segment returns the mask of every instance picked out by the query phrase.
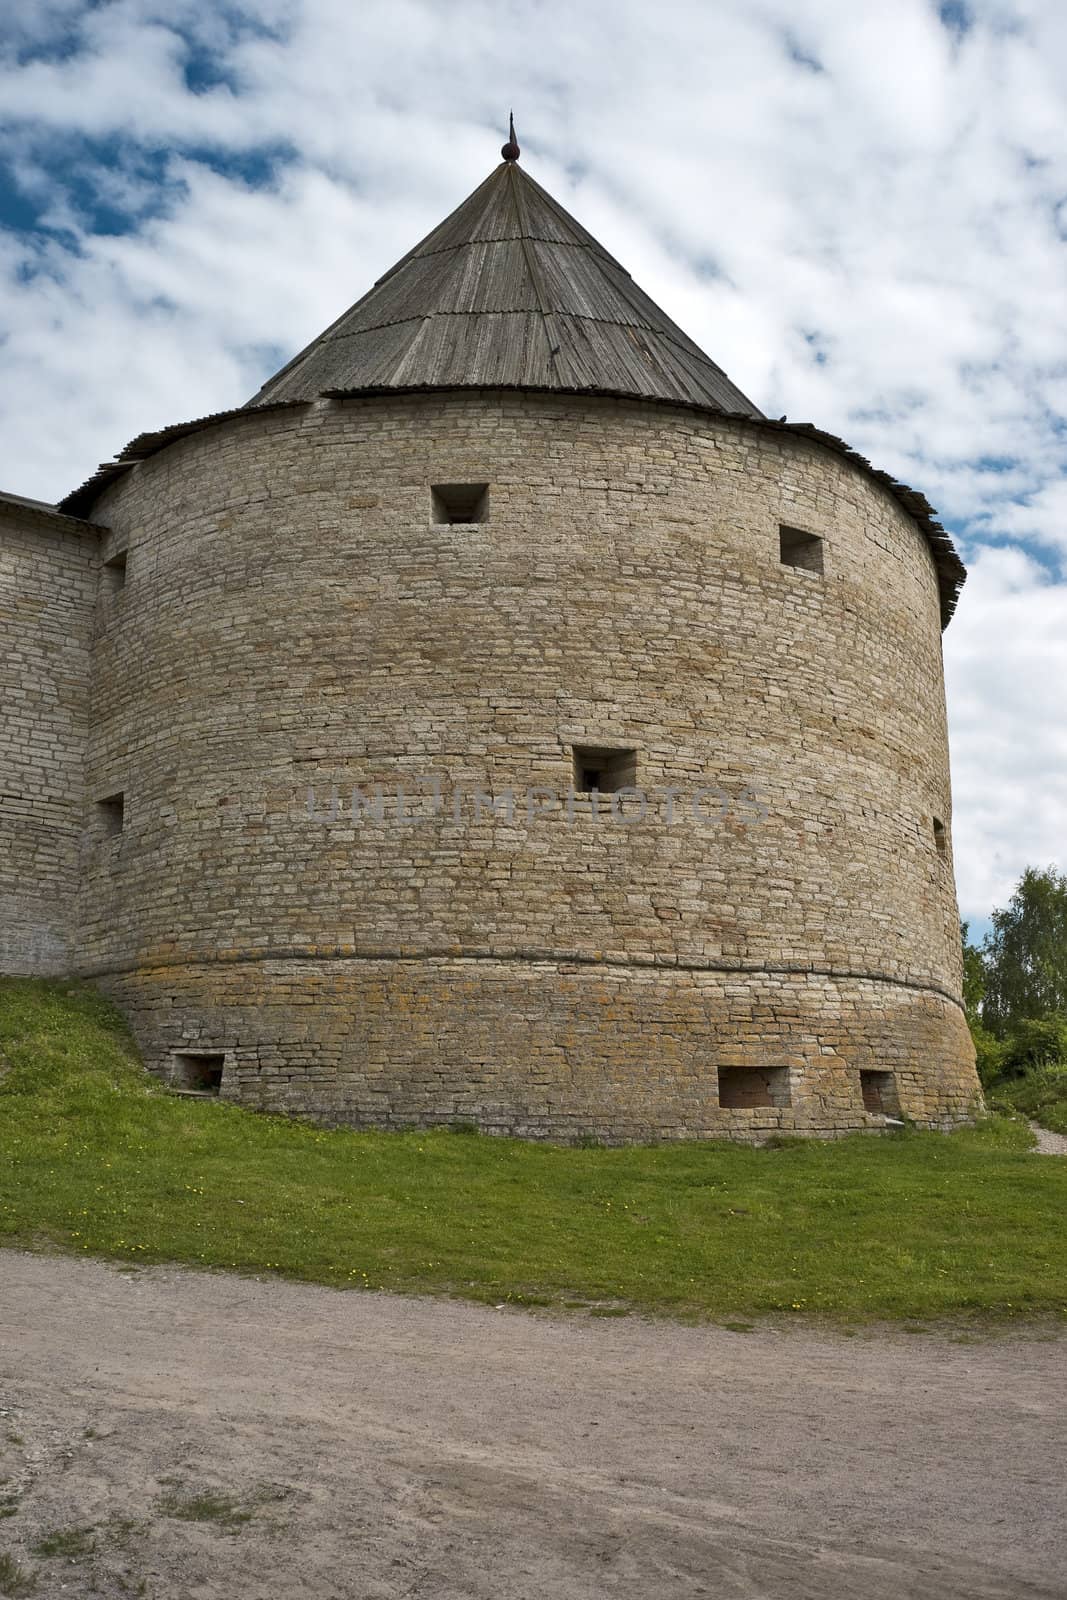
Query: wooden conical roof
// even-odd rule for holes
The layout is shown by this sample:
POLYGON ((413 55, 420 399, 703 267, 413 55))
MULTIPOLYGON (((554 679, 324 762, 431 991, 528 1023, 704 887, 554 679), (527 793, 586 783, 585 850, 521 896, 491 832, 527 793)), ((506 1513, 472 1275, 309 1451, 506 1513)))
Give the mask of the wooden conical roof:
POLYGON ((308 400, 325 393, 423 388, 506 387, 609 394, 676 402, 757 418, 763 414, 633 281, 623 267, 512 158, 503 162, 458 208, 320 336, 263 386, 249 406, 308 400))
POLYGON ((943 623, 951 618, 966 572, 950 538, 923 496, 875 467, 838 438, 808 424, 768 419, 632 280, 623 267, 539 185, 517 166, 519 151, 512 129, 502 163, 471 196, 325 332, 264 385, 247 406, 141 434, 55 508, 68 516, 85 518, 107 486, 149 457, 188 435, 264 410, 312 401, 319 396, 403 390, 507 387, 652 399, 743 418, 761 432, 788 435, 826 448, 878 481, 915 521, 928 541, 938 573, 943 623))

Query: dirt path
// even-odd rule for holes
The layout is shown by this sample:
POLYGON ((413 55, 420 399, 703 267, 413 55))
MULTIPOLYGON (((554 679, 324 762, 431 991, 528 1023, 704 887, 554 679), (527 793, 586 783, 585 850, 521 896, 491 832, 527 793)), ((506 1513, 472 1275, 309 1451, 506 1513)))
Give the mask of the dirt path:
POLYGON ((1025 1600, 1067 1596, 1067 1536, 1061 1515, 1067 1434, 1064 1339, 1029 1337, 957 1342, 945 1335, 816 1336, 794 1329, 745 1332, 582 1317, 570 1319, 158 1269, 129 1273, 94 1263, 0 1252, 0 1478, 0 1546, 38 1574, 37 1597, 146 1596, 150 1600, 344 1600, 483 1600, 647 1600, 704 1595, 720 1600, 1025 1600), (90 1528, 67 1554, 32 1555, 43 1535, 90 1528))
POLYGON ((1067 1136, 1042 1127, 1032 1120, 1029 1125, 1037 1140, 1037 1153, 1055 1155, 1067 1155, 1067 1136))

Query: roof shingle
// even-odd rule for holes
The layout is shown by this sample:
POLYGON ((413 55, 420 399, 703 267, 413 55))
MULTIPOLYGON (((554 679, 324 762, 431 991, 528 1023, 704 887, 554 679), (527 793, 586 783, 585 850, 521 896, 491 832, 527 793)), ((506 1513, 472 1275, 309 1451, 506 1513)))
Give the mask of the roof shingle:
POLYGON ((632 280, 623 267, 515 162, 505 161, 447 218, 331 326, 264 385, 248 406, 312 399, 326 391, 503 386, 600 393, 679 402, 736 415, 762 416, 759 410, 632 280))
POLYGON ((916 522, 928 541, 938 574, 943 623, 951 618, 966 572, 952 542, 923 496, 879 470, 838 438, 808 424, 768 419, 632 280, 623 267, 513 160, 505 160, 461 205, 320 336, 269 380, 245 407, 141 435, 62 501, 55 512, 84 517, 110 482, 182 437, 247 414, 307 403, 319 398, 464 389, 581 393, 672 403, 725 416, 758 429, 808 439, 848 460, 880 483, 916 522))

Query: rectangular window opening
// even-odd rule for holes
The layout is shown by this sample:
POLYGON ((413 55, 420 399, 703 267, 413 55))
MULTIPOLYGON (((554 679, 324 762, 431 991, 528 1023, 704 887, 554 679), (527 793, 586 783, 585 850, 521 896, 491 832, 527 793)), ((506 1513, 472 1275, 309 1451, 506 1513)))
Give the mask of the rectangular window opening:
POLYGON ((823 541, 821 537, 784 525, 779 528, 780 540, 780 560, 783 565, 820 575, 824 573, 823 541))
POLYGON ((725 1109, 750 1109, 772 1107, 787 1107, 790 1103, 789 1077, 788 1068, 782 1067, 749 1068, 745 1067, 719 1067, 718 1072, 719 1106, 725 1109))
POLYGON ((596 791, 603 793, 613 793, 623 789, 636 787, 637 773, 637 750, 631 749, 573 746, 573 784, 576 792, 585 793, 596 791))
POLYGON ((859 1075, 863 1106, 865 1111, 872 1114, 895 1116, 899 1115, 899 1102, 897 1094, 895 1075, 891 1072, 874 1070, 861 1070, 859 1075))
POLYGON ((112 594, 120 592, 125 587, 127 571, 127 551, 123 550, 117 553, 104 563, 102 569, 102 575, 105 591, 112 594))
POLYGON ((449 484, 435 485, 431 487, 432 519, 434 525, 470 524, 488 521, 489 487, 486 483, 475 484, 449 484))
POLYGON ((948 845, 947 830, 945 824, 939 819, 935 817, 933 821, 933 833, 935 845, 939 854, 943 856, 947 854, 948 845))
POLYGON ((220 1052, 184 1051, 173 1053, 170 1081, 171 1087, 187 1093, 217 1096, 220 1092, 225 1064, 225 1054, 220 1052))
POLYGON ((97 801, 97 813, 103 835, 108 838, 120 835, 124 828, 124 794, 120 792, 97 801))

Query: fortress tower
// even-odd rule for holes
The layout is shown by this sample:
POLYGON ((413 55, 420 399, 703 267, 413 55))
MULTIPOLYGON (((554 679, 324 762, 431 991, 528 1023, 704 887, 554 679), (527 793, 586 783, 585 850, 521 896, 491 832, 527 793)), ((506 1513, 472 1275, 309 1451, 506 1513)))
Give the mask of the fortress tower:
POLYGON ((963 1012, 940 637, 965 573, 926 502, 817 429, 768 420, 521 166, 512 140, 502 163, 471 197, 242 409, 143 436, 57 508, 0 496, 0 763, 0 969, 91 975, 124 1006, 150 1065, 176 1083, 327 1122, 387 1126, 464 1122, 530 1136, 628 1139, 845 1132, 900 1114, 939 1128, 967 1118, 979 1094, 963 1012))

